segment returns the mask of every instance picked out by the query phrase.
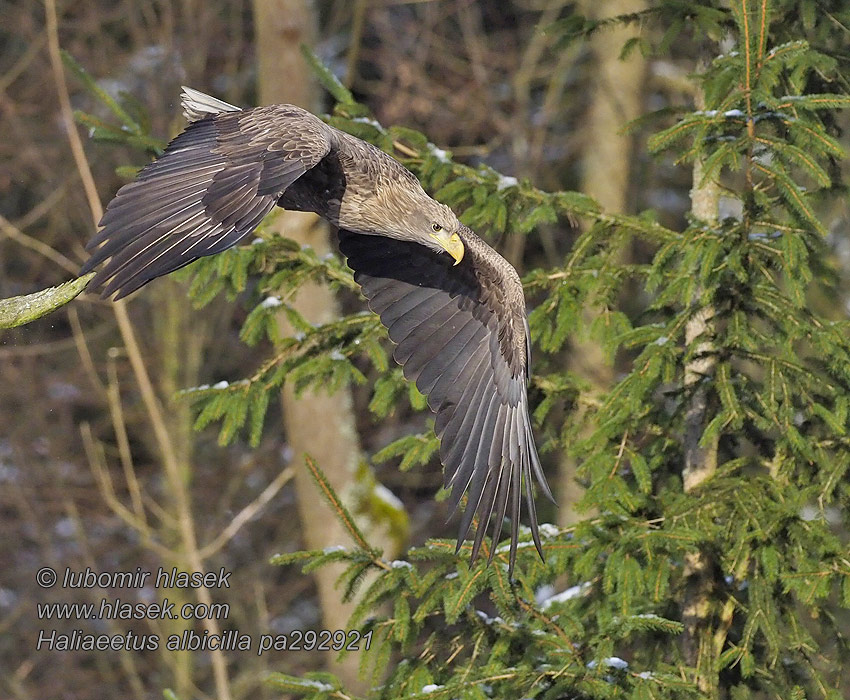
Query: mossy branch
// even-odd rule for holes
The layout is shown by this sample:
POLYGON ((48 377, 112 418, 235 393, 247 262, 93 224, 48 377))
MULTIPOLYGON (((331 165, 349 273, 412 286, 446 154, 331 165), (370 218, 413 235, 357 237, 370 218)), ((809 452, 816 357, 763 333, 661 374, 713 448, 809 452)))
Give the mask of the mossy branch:
POLYGON ((95 273, 93 272, 57 286, 26 295, 18 296, 0 300, 0 329, 11 328, 27 324, 52 312, 71 301, 82 292, 95 273))

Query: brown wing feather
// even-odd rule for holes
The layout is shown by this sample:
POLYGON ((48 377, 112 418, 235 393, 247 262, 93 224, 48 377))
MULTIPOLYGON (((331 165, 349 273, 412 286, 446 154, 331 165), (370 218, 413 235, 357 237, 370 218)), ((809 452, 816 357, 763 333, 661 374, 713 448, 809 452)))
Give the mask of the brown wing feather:
POLYGON ((528 360, 527 329, 521 283, 512 266, 465 226, 460 233, 467 251, 460 265, 453 266, 451 258, 414 243, 340 230, 340 247, 373 310, 378 313, 396 347, 393 356, 403 367, 403 371, 427 397, 430 408, 437 414, 435 429, 441 441, 440 452, 454 510, 465 492, 469 500, 461 521, 457 550, 469 532, 475 513, 479 519, 472 550, 473 560, 477 555, 492 516, 494 542, 500 535, 505 512, 511 515, 510 571, 515 564, 520 512, 520 495, 524 481, 533 538, 538 551, 542 554, 530 481, 534 478, 546 496, 552 497, 540 465, 531 430, 526 389, 528 360))
POLYGON ((318 118, 299 108, 284 104, 241 112, 225 112, 195 121, 170 143, 161 157, 144 168, 135 181, 123 186, 109 205, 100 223, 101 229, 87 246, 93 253, 81 270, 84 274, 109 259, 90 284, 91 289, 103 288, 103 295, 125 296, 151 280, 179 268, 203 256, 221 252, 251 233, 291 184, 322 160, 331 151, 331 132, 318 118))

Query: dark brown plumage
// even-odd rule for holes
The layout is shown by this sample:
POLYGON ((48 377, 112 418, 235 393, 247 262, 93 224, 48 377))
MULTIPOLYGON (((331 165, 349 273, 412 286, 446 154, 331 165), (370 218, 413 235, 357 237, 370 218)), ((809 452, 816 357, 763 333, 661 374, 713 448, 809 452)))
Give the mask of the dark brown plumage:
POLYGON ((339 227, 340 246, 373 311, 377 312, 396 346, 393 354, 408 379, 414 380, 436 415, 435 430, 441 442, 440 454, 455 510, 465 492, 469 499, 461 523, 457 550, 468 534, 475 513, 480 518, 471 553, 475 559, 492 518, 494 547, 506 512, 511 517, 510 572, 516 559, 521 495, 525 491, 533 539, 542 558, 531 479, 551 498, 533 441, 526 390, 530 353, 524 298, 520 280, 514 268, 443 205, 428 197, 415 177, 395 160, 364 141, 329 126, 310 113, 288 104, 244 110, 184 87, 183 106, 191 125, 171 142, 162 156, 142 170, 135 182, 123 186, 107 208, 100 229, 87 247, 93 252, 82 273, 104 264, 89 286, 120 299, 153 279, 202 257, 223 251, 249 235, 273 206, 317 213, 339 227))

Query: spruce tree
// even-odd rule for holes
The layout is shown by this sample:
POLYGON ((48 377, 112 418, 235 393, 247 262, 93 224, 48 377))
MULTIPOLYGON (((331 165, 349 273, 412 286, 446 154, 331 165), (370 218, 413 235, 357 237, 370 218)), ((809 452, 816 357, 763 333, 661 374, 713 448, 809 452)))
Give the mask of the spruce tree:
MULTIPOLYGON (((535 364, 536 414, 552 448, 571 450, 580 458, 587 489, 584 506, 600 514, 569 529, 545 528, 546 565, 526 547, 516 582, 509 582, 501 546, 492 567, 458 561, 448 540, 411 550, 405 562, 386 562, 362 544, 344 552, 307 552, 281 557, 281 564, 306 559, 308 569, 336 559, 351 563, 343 583, 350 591, 368 568, 379 570, 352 621, 375 633, 371 658, 379 680, 392 655, 401 661, 379 687, 381 697, 844 698, 850 571, 846 545, 850 324, 822 300, 836 298, 838 276, 827 243, 824 204, 844 191, 837 111, 848 106, 846 66, 836 48, 845 34, 839 7, 821 15, 818 4, 735 1, 728 8, 718 3, 658 3, 650 13, 667 30, 656 51, 663 52, 683 34, 706 60, 695 60, 696 104, 665 127, 658 116, 649 146, 654 153, 670 153, 694 174, 689 224, 678 232, 658 224, 650 211, 635 217, 608 216, 580 193, 542 193, 524 182, 510 185, 485 167, 472 169, 449 162, 420 135, 374 125, 340 94, 334 123, 374 141, 407 163, 439 199, 464 212, 463 221, 488 232, 533 233, 537 224, 580 217, 591 223, 561 266, 529 272, 524 280, 535 307, 530 319, 535 346, 553 357, 573 333, 591 334, 630 368, 606 396, 585 396, 576 380, 546 357, 535 364), (583 440, 578 422, 547 423, 554 405, 582 401, 593 408, 582 414, 593 429, 583 440), (654 251, 647 261, 624 265, 621 251, 638 239, 654 251), (626 315, 619 302, 627 284, 641 288, 641 309, 626 315), (541 601, 540 592, 560 574, 569 578, 568 588, 541 601), (392 601, 392 613, 370 617, 383 601, 392 601), (582 308, 595 310, 589 327, 582 308)), ((375 457, 400 456, 405 467, 432 457, 437 443, 428 434, 402 439, 375 457)), ((560 26, 571 41, 605 26, 574 17, 560 26)), ((299 679, 281 675, 272 681, 290 692, 316 693, 299 679)), ((379 414, 401 390, 384 383, 375 389, 379 414)), ((330 676, 315 674, 326 694, 343 693, 330 676)))

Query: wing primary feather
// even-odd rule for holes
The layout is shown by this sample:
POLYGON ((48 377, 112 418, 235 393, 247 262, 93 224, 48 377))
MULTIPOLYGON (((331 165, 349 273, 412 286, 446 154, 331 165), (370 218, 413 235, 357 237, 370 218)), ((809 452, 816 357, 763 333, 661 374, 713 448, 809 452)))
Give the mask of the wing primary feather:
POLYGON ((390 335, 398 344, 398 348, 406 347, 402 355, 406 360, 398 360, 403 365, 409 356, 407 348, 412 344, 416 345, 414 338, 419 338, 424 330, 429 331, 427 338, 439 329, 438 321, 444 320, 442 314, 450 315, 456 311, 451 300, 443 297, 430 297, 396 320, 389 328, 390 335))
POLYGON ((410 338, 415 338, 420 341, 415 344, 407 362, 412 376, 417 377, 417 385, 426 368, 430 368, 428 375, 429 380, 438 378, 440 374, 450 367, 457 351, 449 347, 454 340, 459 334, 468 335, 463 330, 469 322, 465 313, 458 309, 448 311, 446 316, 441 315, 432 317, 431 325, 435 326, 432 332, 420 339, 419 334, 412 334, 410 338))
POLYGON ((551 491, 539 460, 539 457, 536 449, 528 415, 527 398, 522 401, 522 409, 525 417, 524 424, 524 432, 529 450, 531 467, 528 471, 530 476, 532 470, 538 484, 546 497, 555 505, 556 501, 551 491))
POLYGON ((476 335, 480 329, 479 325, 473 321, 467 321, 465 325, 453 335, 450 341, 446 343, 441 352, 443 358, 434 358, 424 366, 417 381, 417 386, 422 393, 428 396, 428 403, 432 410, 437 411, 442 403, 442 395, 437 390, 438 383, 445 377, 447 383, 453 383, 457 381, 473 355, 467 350, 475 341, 476 335), (447 350, 450 342, 453 346, 451 350, 447 350))
MULTIPOLYGON (((490 470, 483 490, 479 508, 479 520, 474 540, 470 561, 470 565, 474 562, 478 555, 485 536, 496 501, 496 497, 501 481, 501 470, 490 470)), ((496 541, 494 537, 491 543, 491 553, 495 546, 496 541)))
POLYGON ((514 465, 511 461, 506 464, 500 469, 500 483, 498 492, 496 498, 496 504, 495 509, 496 517, 493 522, 491 540, 491 547, 488 559, 488 564, 491 563, 496 552, 501 534, 508 501, 508 496, 511 491, 513 477, 514 465))
MULTIPOLYGON (((476 384, 471 393, 465 392, 459 404, 464 408, 455 423, 451 425, 443 436, 443 441, 447 444, 442 455, 445 460, 462 462, 468 448, 483 426, 491 404, 497 402, 499 397, 491 392, 489 383, 490 375, 489 368, 485 361, 476 384)), ((463 470, 459 474, 465 479, 463 470)))
MULTIPOLYGON (((529 474, 525 473, 524 478, 527 505, 529 513, 529 522, 533 540, 538 553, 541 559, 545 562, 545 558, 539 536, 537 516, 529 474)), ((518 523, 513 526, 518 528, 518 523)))
POLYGON ((441 349, 443 344, 440 339, 453 320, 460 312, 449 300, 437 308, 420 322, 415 330, 408 333, 396 348, 393 354, 397 361, 404 365, 405 375, 410 378, 416 378, 421 370, 421 361, 417 363, 417 358, 425 359, 426 353, 433 353, 435 360, 439 359, 437 354, 441 349))
MULTIPOLYGON (((470 437, 461 460, 467 460, 472 464, 471 477, 464 491, 468 492, 468 502, 463 514, 460 527, 459 544, 467 536, 472 523, 473 517, 482 501, 485 483, 490 471, 485 462, 478 462, 484 437, 491 433, 496 419, 495 405, 498 401, 498 396, 494 395, 490 402, 484 422, 480 426, 476 425, 476 429, 470 437)), ((455 486, 451 495, 451 500, 455 501, 454 490, 459 486, 455 486)))
POLYGON ((388 330, 388 334, 391 339, 400 337, 390 332, 395 321, 402 317, 412 309, 423 303, 433 299, 438 293, 437 291, 425 288, 418 288, 410 291, 404 296, 383 308, 379 305, 380 300, 370 299, 370 306, 375 312, 380 314, 382 321, 386 319, 385 324, 388 330))
POLYGON ((511 576, 515 566, 518 545, 519 525, 519 520, 521 508, 522 488, 522 471, 521 462, 518 462, 511 473, 510 507, 511 519, 509 570, 511 576))
POLYGON ((459 418, 454 433, 467 437, 465 442, 459 439, 443 439, 441 446, 449 442, 448 447, 444 448, 442 456, 445 463, 452 465, 453 472, 451 478, 447 480, 446 487, 453 485, 456 480, 460 479, 464 484, 455 497, 455 491, 460 485, 454 485, 450 500, 453 507, 452 513, 456 509, 463 492, 471 478, 471 471, 475 462, 462 460, 466 448, 473 438, 476 429, 486 418, 486 413, 489 407, 482 395, 487 389, 487 368, 483 367, 479 374, 478 382, 475 386, 468 402, 463 399, 463 404, 471 406, 459 418))
POLYGON ((473 368, 469 381, 462 389, 457 397, 450 399, 454 407, 452 415, 445 426, 439 432, 440 439, 447 445, 442 451, 444 458, 448 458, 450 451, 448 445, 454 444, 458 436, 464 428, 468 429, 472 426, 468 422, 474 415, 476 409, 480 407, 482 399, 478 396, 482 381, 486 379, 489 374, 489 359, 483 353, 472 359, 478 363, 473 368))
POLYGON ((480 346, 480 338, 483 334, 483 328, 479 328, 466 345, 464 351, 464 358, 459 362, 455 362, 452 371, 443 373, 433 386, 429 395, 429 406, 438 414, 435 423, 435 433, 441 437, 450 420, 454 415, 458 405, 458 398, 463 392, 481 363, 486 360, 480 346))

